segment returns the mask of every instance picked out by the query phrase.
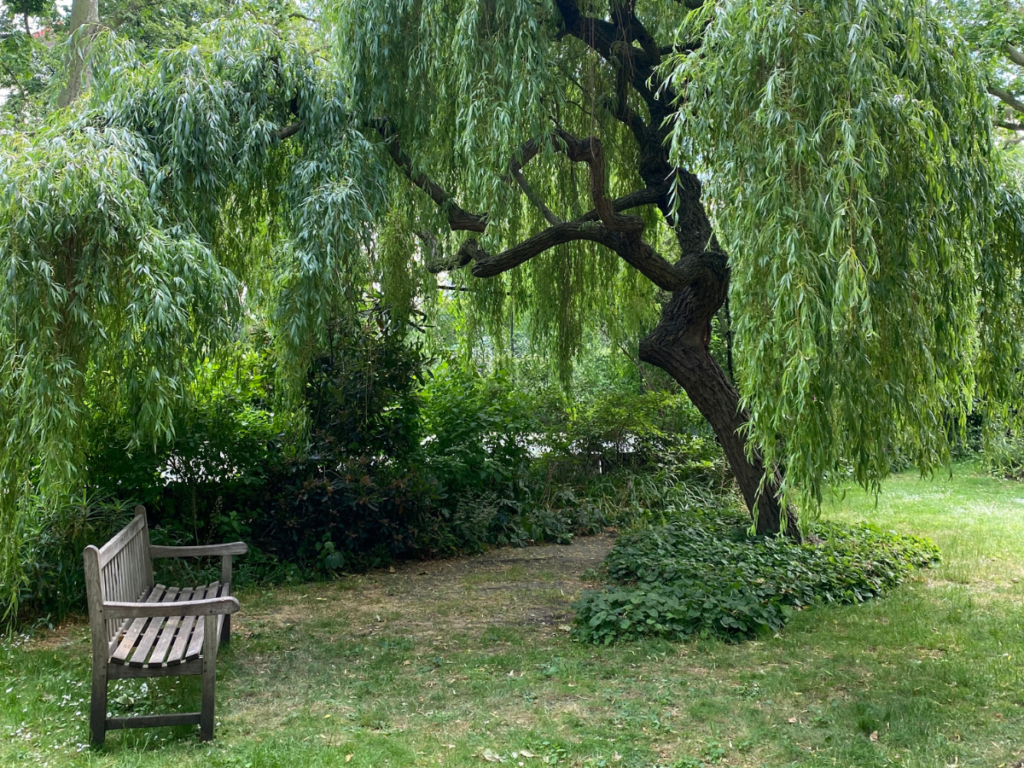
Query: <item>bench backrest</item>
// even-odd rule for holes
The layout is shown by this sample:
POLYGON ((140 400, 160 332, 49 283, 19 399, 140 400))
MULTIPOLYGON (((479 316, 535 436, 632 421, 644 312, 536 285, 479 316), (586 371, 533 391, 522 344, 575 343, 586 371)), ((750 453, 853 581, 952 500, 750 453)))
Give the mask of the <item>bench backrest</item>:
POLYGON ((104 601, 131 602, 140 600, 148 589, 153 586, 153 574, 148 525, 144 506, 136 506, 134 519, 101 547, 90 546, 85 549, 84 560, 88 605, 94 645, 101 639, 108 643, 115 637, 123 620, 117 619, 106 619, 103 615, 102 605, 104 601))

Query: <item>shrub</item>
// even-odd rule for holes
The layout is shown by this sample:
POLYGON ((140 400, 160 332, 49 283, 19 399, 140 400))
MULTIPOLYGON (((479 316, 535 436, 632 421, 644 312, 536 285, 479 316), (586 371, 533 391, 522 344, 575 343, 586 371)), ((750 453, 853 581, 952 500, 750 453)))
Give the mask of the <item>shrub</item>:
POLYGON ((1024 438, 1014 430, 1008 429, 999 424, 995 424, 988 430, 985 437, 983 458, 989 473, 996 477, 1013 480, 1024 480, 1024 438))
POLYGON ((132 519, 133 512, 130 504, 121 503, 110 498, 85 492, 77 495, 56 506, 51 506, 36 498, 26 499, 34 508, 31 514, 23 516, 30 528, 21 532, 21 556, 24 579, 19 589, 17 609, 23 619, 33 616, 56 621, 85 607, 85 586, 82 553, 87 544, 101 544, 132 519))
POLYGON ((395 557, 412 554, 416 550, 417 535, 422 519, 430 514, 436 494, 435 485, 413 466, 403 464, 397 468, 376 466, 370 457, 357 456, 350 458, 335 457, 328 463, 322 457, 290 461, 270 482, 264 502, 243 521, 251 531, 249 541, 280 560, 295 564, 307 574, 317 571, 358 570, 385 565, 395 557))
POLYGON ((821 522, 808 527, 807 543, 796 545, 780 537, 748 537, 746 518, 735 512, 692 513, 666 524, 621 537, 604 563, 609 585, 603 590, 586 592, 575 605, 577 638, 599 643, 653 636, 678 639, 693 635, 738 638, 781 629, 793 610, 821 603, 857 603, 883 594, 901 583, 913 568, 926 566, 938 560, 938 549, 927 539, 878 530, 875 526, 821 522))
POLYGON ((506 373, 500 370, 486 377, 471 366, 444 362, 436 367, 422 390, 423 441, 422 450, 425 465, 437 480, 444 494, 452 499, 452 512, 462 494, 485 491, 509 497, 515 496, 514 484, 522 475, 529 457, 528 444, 532 425, 527 397, 513 385, 506 373))
POLYGON ((710 428, 684 393, 661 390, 642 393, 602 392, 587 401, 571 408, 565 424, 550 430, 548 441, 551 451, 542 458, 542 464, 550 465, 561 478, 609 473, 619 469, 641 471, 669 462, 679 467, 685 466, 693 477, 710 469, 719 470, 721 450, 710 428))

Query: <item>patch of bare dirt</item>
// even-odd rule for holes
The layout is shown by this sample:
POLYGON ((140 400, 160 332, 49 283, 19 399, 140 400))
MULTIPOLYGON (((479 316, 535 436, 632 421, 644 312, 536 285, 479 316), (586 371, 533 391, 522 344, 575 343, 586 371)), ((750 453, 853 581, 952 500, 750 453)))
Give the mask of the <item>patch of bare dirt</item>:
POLYGON ((345 603, 345 610, 353 619, 352 633, 368 635, 384 631, 390 634, 398 632, 412 636, 449 636, 454 632, 476 633, 489 627, 530 626, 553 633, 561 631, 572 621, 571 604, 588 584, 582 578, 587 572, 599 567, 614 543, 613 534, 600 535, 576 539, 568 546, 551 545, 523 548, 500 548, 476 557, 442 561, 406 563, 389 572, 380 571, 352 578, 354 589, 336 590, 332 599, 345 603))

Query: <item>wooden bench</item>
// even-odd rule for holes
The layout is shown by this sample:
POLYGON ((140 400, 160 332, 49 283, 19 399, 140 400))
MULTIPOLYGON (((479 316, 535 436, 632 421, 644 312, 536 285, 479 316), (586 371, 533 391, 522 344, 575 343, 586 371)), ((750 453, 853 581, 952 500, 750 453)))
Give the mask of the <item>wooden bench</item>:
POLYGON ((237 599, 231 596, 232 556, 247 553, 247 546, 241 542, 220 545, 175 547, 151 545, 144 506, 137 506, 134 520, 100 548, 89 545, 83 552, 93 656, 90 727, 93 744, 102 744, 108 729, 198 724, 202 741, 213 739, 214 721, 215 662, 219 644, 230 641, 230 615, 240 609, 237 599), (107 718, 107 682, 112 679, 202 674, 202 712, 107 718), (222 562, 221 581, 194 588, 175 588, 154 583, 152 560, 158 557, 221 556, 222 562))

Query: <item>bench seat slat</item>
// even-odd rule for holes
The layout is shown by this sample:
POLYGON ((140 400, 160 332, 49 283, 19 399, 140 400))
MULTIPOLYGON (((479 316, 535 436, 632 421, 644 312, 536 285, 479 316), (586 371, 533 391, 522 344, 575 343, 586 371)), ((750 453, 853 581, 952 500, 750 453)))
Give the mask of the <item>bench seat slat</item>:
MULTIPOLYGON (((126 620, 126 627, 115 639, 115 643, 120 636, 121 640, 110 658, 123 663, 127 658, 142 634, 149 620, 144 618, 126 620)), ((162 589, 159 593, 156 589, 146 589, 138 602, 157 602, 162 595, 162 589)))
MULTIPOLYGON (((183 617, 173 615, 173 608, 170 609, 171 615, 166 618, 162 629, 148 661, 146 662, 148 666, 161 666, 165 665, 170 648, 183 617)), ((179 591, 175 601, 184 601, 192 599, 193 589, 186 588, 179 591)))
MULTIPOLYGON (((184 619, 169 653, 166 664, 184 661, 190 638, 196 625, 205 623, 196 616, 189 616, 184 619)), ((213 584, 205 587, 198 588, 194 593, 192 599, 199 600, 214 596, 215 588, 213 584)))
MULTIPOLYGON (((153 618, 130 658, 128 664, 139 667, 144 666, 144 662, 157 639, 164 621, 159 618, 153 618)), ((157 584, 154 588, 154 594, 159 592, 159 598, 153 602, 173 602, 177 589, 173 587, 168 588, 157 584)))
MULTIPOLYGON (((205 629, 205 621, 197 621, 194 631, 186 652, 185 661, 200 657, 203 648, 205 629)), ((230 596, 230 584, 221 584, 218 582, 213 582, 209 587, 207 598, 230 596)), ((225 617, 222 615, 217 617, 217 622, 218 634, 220 631, 225 617)))
MULTIPOLYGON (((173 603, 230 596, 230 585, 214 582, 209 585, 191 589, 180 589, 155 585, 144 602, 168 604, 167 617, 133 619, 110 659, 111 663, 141 668, 168 667, 201 658, 206 623, 198 616, 181 617, 174 615, 173 603)), ((223 626, 224 616, 217 616, 218 634, 223 626)))

